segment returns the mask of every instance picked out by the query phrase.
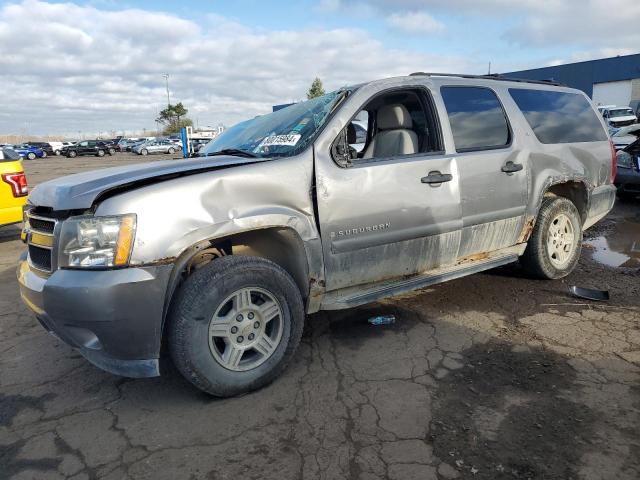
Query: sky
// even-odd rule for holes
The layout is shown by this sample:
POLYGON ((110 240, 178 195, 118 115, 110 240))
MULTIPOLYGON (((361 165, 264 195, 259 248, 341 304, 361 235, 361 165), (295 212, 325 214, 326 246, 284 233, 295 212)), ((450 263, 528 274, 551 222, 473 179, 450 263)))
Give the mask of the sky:
POLYGON ((640 0, 400 0, 198 1, 121 1, 109 0, 62 2, 29 0, 0 2, 0 134, 63 135, 74 137, 111 132, 122 133, 154 129, 157 114, 167 103, 164 74, 169 74, 170 102, 182 101, 198 126, 228 125, 271 111, 271 105, 302 100, 315 76, 321 78, 327 91, 364 81, 421 71, 485 74, 488 70, 502 72, 640 52, 640 0))

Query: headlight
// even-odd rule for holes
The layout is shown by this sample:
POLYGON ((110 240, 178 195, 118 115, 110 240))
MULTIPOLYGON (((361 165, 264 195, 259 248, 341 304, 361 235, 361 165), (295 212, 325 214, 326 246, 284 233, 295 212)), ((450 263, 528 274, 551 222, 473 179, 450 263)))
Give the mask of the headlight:
POLYGON ((63 268, 98 268, 119 267, 128 265, 135 235, 136 223, 136 217, 133 213, 120 216, 88 217, 73 217, 64 221, 62 225, 59 244, 58 267, 63 268))
POLYGON ((632 168, 632 157, 629 153, 622 151, 618 151, 616 154, 616 162, 618 167, 627 168, 632 168))

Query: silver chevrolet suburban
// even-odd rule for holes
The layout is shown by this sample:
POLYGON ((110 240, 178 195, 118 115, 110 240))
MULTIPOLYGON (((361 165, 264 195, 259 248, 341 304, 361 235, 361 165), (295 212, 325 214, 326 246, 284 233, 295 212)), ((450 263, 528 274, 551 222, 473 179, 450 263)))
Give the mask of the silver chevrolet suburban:
POLYGON ((496 77, 420 73, 348 87, 233 126, 205 147, 198 158, 113 168, 60 178, 37 186, 29 196, 23 235, 28 247, 21 257, 17 273, 23 299, 45 328, 80 351, 90 362, 112 373, 133 377, 159 376, 162 358, 170 357, 181 373, 197 387, 216 396, 232 396, 258 388, 275 379, 291 360, 301 337, 306 313, 352 307, 520 260, 523 269, 536 277, 555 279, 568 275, 579 261, 582 232, 606 215, 614 204, 615 156, 600 115, 582 92, 547 82, 527 82, 496 77), (355 118, 366 131, 356 143, 355 118))

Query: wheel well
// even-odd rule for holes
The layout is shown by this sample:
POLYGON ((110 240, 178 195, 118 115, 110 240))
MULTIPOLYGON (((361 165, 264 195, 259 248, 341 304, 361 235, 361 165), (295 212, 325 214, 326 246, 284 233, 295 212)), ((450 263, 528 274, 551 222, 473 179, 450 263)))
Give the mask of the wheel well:
POLYGON ((194 270, 222 256, 231 255, 243 255, 261 257, 272 261, 289 273, 299 288, 303 299, 307 298, 309 293, 308 266, 304 244, 298 234, 290 228, 283 228, 277 227, 244 232, 201 242, 193 246, 178 257, 168 286, 163 317, 163 324, 175 293, 186 277, 194 270))
POLYGON ((587 217, 588 209, 588 193, 584 183, 577 181, 571 181, 562 183, 555 184, 549 187, 545 193, 545 196, 554 196, 552 195, 563 197, 569 199, 577 208, 582 220, 583 225, 587 217))

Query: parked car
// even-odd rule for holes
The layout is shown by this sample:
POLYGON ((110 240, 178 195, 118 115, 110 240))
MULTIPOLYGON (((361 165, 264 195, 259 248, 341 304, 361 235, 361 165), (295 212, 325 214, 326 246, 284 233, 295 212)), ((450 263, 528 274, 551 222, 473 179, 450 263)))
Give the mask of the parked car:
POLYGON ((57 156, 61 155, 61 151, 64 146, 64 142, 56 141, 50 141, 52 142, 48 142, 54 154, 57 156))
POLYGON ((111 140, 112 139, 107 139, 105 140, 96 140, 96 142, 100 142, 101 143, 107 148, 107 152, 109 155, 113 155, 116 153, 117 141, 111 140))
POLYGON ((640 135, 640 124, 636 123, 628 126, 617 128, 613 127, 609 127, 610 136, 616 150, 621 150, 625 147, 636 141, 640 135))
POLYGON ((21 157, 26 158, 30 160, 33 160, 37 158, 42 158, 46 157, 45 152, 38 147, 33 146, 28 144, 20 144, 22 145, 12 146, 13 150, 17 152, 21 157))
POLYGON ((26 145, 29 145, 33 147, 39 148, 43 153, 42 158, 46 158, 47 156, 51 156, 55 155, 54 151, 51 145, 47 142, 27 142, 26 145))
POLYGON ((633 112, 630 107, 616 107, 612 108, 604 109, 603 116, 608 125, 615 127, 622 127, 630 125, 637 123, 638 119, 633 112))
POLYGON ((2 147, 0 151, 0 226, 21 222, 23 218, 23 207, 26 203, 28 192, 27 180, 23 168, 20 155, 13 150, 7 147, 2 147))
POLYGON ((630 199, 634 198, 640 195, 640 139, 636 138, 636 141, 626 146, 621 150, 617 152, 617 174, 615 183, 618 190, 618 194, 621 198, 630 199))
POLYGON ((166 154, 173 154, 179 149, 176 145, 167 139, 162 140, 155 140, 147 141, 136 146, 132 151, 137 154, 142 155, 155 154, 159 153, 166 154))
POLYGON ((110 149, 109 146, 100 141, 92 140, 85 140, 72 145, 62 148, 62 154, 70 158, 74 158, 78 156, 91 155, 102 157, 106 154, 110 153, 110 149))
POLYGON ((523 270, 538 278, 559 279, 571 273, 580 258, 582 232, 609 213, 615 201, 615 154, 602 119, 584 92, 548 82, 508 81, 494 77, 416 74, 351 86, 247 121, 226 130, 202 150, 199 157, 178 162, 156 162, 85 173, 40 184, 31 192, 26 216, 39 222, 26 225, 28 250, 21 256, 17 273, 22 297, 44 325, 96 365, 119 375, 139 377, 159 376, 160 357, 166 350, 181 373, 198 388, 217 396, 233 396, 258 388, 274 380, 292 359, 302 333, 306 313, 353 307, 520 260, 523 270), (349 148, 346 135, 351 121, 364 111, 372 120, 361 153, 349 148))

